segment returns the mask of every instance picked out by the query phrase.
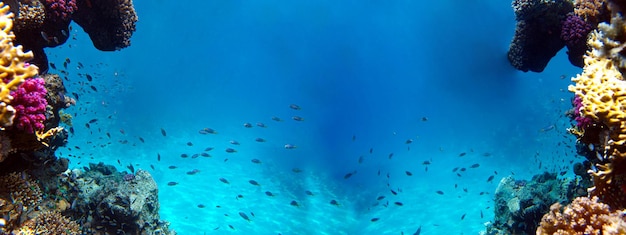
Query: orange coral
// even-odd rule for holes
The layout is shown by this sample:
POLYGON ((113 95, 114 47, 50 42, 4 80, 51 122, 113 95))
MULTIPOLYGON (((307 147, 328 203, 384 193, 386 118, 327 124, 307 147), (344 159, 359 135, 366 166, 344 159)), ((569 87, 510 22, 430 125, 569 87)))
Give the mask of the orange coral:
POLYGON ((603 0, 576 0, 574 4, 574 13, 579 16, 587 22, 594 24, 594 25, 601 21, 600 19, 602 18, 606 11, 606 7, 603 0))
POLYGON ((537 230, 536 235, 548 235, 557 234, 561 235, 572 234, 580 234, 609 235, 626 234, 626 222, 621 216, 624 211, 611 211, 608 205, 599 202, 597 197, 590 199, 587 197, 577 197, 571 204, 564 207, 558 203, 553 204, 550 208, 550 212, 544 215, 541 221, 540 226, 537 230))
POLYGON ((26 221, 21 228, 14 233, 18 234, 22 233, 27 234, 34 232, 33 234, 44 235, 76 235, 80 234, 80 228, 78 224, 70 219, 62 215, 56 211, 46 211, 40 213, 33 219, 26 221))

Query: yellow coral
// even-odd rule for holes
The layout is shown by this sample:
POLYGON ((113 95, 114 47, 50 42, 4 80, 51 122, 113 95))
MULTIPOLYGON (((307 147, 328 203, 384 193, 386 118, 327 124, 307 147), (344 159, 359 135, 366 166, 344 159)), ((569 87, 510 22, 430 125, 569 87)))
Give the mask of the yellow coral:
POLYGON ((39 213, 35 218, 24 222, 23 226, 17 231, 33 231, 39 235, 76 235, 81 234, 79 225, 76 222, 56 211, 45 211, 39 213))
POLYGON ((33 52, 23 52, 22 46, 14 46, 13 41, 15 37, 11 30, 13 25, 13 19, 14 15, 9 11, 9 7, 0 2, 0 122, 1 126, 8 126, 12 125, 15 110, 10 105, 12 98, 9 91, 15 90, 27 78, 37 75, 39 69, 34 65, 28 65, 25 63, 33 58, 33 52))
POLYGON ((561 204, 557 203, 553 204, 550 208, 550 212, 544 215, 536 232, 537 235, 547 235, 558 234, 562 235, 569 234, 600 234, 609 235, 626 234, 626 223, 621 216, 624 211, 611 211, 608 205, 599 202, 597 197, 590 199, 587 197, 578 197, 569 205, 563 208, 561 204))

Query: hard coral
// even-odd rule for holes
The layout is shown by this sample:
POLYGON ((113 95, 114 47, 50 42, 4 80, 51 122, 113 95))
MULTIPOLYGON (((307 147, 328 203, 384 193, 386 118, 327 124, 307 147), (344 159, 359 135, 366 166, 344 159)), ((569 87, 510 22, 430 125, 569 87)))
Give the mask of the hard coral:
POLYGON ((574 4, 574 13, 579 16, 584 20, 594 25, 602 21, 606 17, 605 15, 607 11, 606 8, 605 1, 601 0, 576 0, 574 4))
POLYGON ((550 208, 550 212, 544 215, 541 221, 540 226, 536 232, 537 235, 568 234, 598 234, 609 235, 626 234, 626 223, 622 217, 623 211, 611 211, 607 205, 598 201, 597 197, 590 199, 587 197, 578 197, 569 205, 564 207, 558 203, 553 204, 550 208))
POLYGON ((594 27, 593 25, 585 21, 579 16, 573 13, 569 13, 566 18, 562 23, 560 35, 561 39, 564 41, 568 49, 568 58, 572 64, 579 67, 583 67, 584 63, 583 60, 583 56, 587 50, 586 40, 588 35, 594 27))
POLYGON ((573 6, 571 2, 567 0, 514 0, 512 5, 515 11, 517 22, 515 34, 508 51, 508 58, 511 64, 517 69, 526 72, 528 71, 541 72, 550 60, 566 44, 560 39, 561 23, 565 18, 567 14, 573 11, 573 6))
POLYGON ((95 47, 100 50, 105 51, 112 51, 121 49, 129 46, 131 37, 135 30, 135 24, 138 19, 133 6, 132 0, 77 0, 78 10, 73 14, 72 18, 77 24, 81 26, 90 37, 95 47))
POLYGON ((76 235, 81 234, 79 225, 74 221, 62 215, 56 211, 46 211, 40 213, 33 219, 26 221, 23 225, 20 231, 33 231, 39 235, 76 235))
POLYGON ((16 127, 20 130, 30 133, 44 129, 44 125, 43 123, 46 119, 45 113, 47 104, 46 97, 47 92, 44 86, 44 80, 41 78, 33 78, 28 79, 10 94, 14 97, 12 104, 16 111, 16 115, 15 118, 17 121, 16 127))
POLYGON ((14 46, 13 41, 15 37, 11 31, 13 24, 13 14, 9 12, 9 7, 0 2, 0 81, 0 125, 5 126, 9 126, 13 124, 13 119, 15 114, 15 110, 10 104, 13 99, 9 92, 17 89, 20 84, 26 79, 35 76, 38 72, 38 68, 33 65, 26 65, 27 61, 33 58, 32 52, 23 53, 21 46, 14 46))

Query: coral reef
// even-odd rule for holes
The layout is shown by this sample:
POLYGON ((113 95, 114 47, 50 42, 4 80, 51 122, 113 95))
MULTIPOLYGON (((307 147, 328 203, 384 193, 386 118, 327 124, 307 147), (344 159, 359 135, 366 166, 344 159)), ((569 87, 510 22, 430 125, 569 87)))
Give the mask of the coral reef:
POLYGON ((155 234, 159 232, 163 234, 169 234, 167 227, 168 223, 160 220, 158 213, 159 206, 157 186, 151 175, 146 171, 140 170, 134 173, 118 172, 113 165, 93 164, 83 172, 76 170, 68 172, 69 176, 64 178, 63 183, 67 188, 71 188, 74 193, 69 195, 69 199, 76 205, 67 212, 74 214, 89 232, 111 234, 155 234), (132 179, 124 179, 128 175, 133 175, 132 179))
POLYGON ((597 197, 590 198, 586 197, 578 197, 570 204, 564 207, 558 203, 553 204, 550 208, 550 212, 543 216, 539 227, 536 233, 538 235, 567 234, 598 234, 609 235, 626 234, 626 222, 622 216, 626 211, 614 211, 610 210, 609 206, 598 201, 597 197))
POLYGON ((496 190, 494 202, 495 216, 494 221, 487 226, 486 234, 496 235, 497 234, 534 234, 536 229, 536 225, 540 220, 542 215, 548 212, 549 206, 556 202, 569 202, 575 197, 586 194, 586 191, 578 185, 579 181, 567 179, 557 179, 556 174, 551 174, 545 173, 533 176, 532 181, 521 180, 517 180, 510 176, 502 179, 496 190))
POLYGON ((32 52, 23 52, 21 46, 14 46, 13 42, 14 36, 12 32, 13 20, 13 14, 9 12, 9 7, 2 4, 0 6, 0 28, 2 29, 0 33, 0 48, 1 52, 0 67, 0 96, 0 125, 6 127, 12 125, 15 114, 15 109, 10 105, 13 98, 10 94, 10 92, 17 89, 19 85, 23 83, 25 79, 36 76, 38 72, 38 68, 33 65, 28 65, 26 62, 33 58, 32 52))
POLYGON ((45 211, 38 214, 34 219, 28 220, 24 222, 21 228, 15 233, 18 234, 27 234, 50 235, 77 235, 81 234, 79 225, 74 221, 64 216, 58 212, 54 211, 45 211))
POLYGON ((574 8, 572 2, 565 0, 514 0, 512 6, 515 12, 517 23, 514 37, 510 45, 508 53, 508 58, 511 64, 517 69, 526 72, 528 71, 539 72, 543 71, 545 67, 552 57, 566 45, 560 36, 562 21, 564 21, 568 13, 573 12, 574 8))
POLYGON ((85 32, 89 35, 95 47, 100 50, 107 51, 119 50, 130 45, 130 38, 135 30, 135 25, 138 18, 134 10, 133 4, 131 0, 77 0, 78 9, 72 17, 75 22, 83 28, 85 32))

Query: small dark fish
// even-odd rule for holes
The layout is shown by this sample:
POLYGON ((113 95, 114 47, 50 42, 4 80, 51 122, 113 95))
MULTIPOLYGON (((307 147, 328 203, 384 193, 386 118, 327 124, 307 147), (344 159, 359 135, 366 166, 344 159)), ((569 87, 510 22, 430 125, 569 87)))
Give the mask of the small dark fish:
POLYGON ((229 226, 228 224, 229 228, 232 228, 230 229, 235 230, 234 226, 233 226, 229 224, 229 226))
POLYGON ((372 217, 371 222, 375 222, 379 220, 379 218, 373 218, 372 217))
POLYGON ((388 159, 392 159, 392 158, 394 154, 392 153, 391 152, 388 156, 388 159))
POLYGON ((491 156, 491 153, 487 152, 486 152, 482 154, 482 156, 487 157, 491 156))
POLYGON ((281 122, 283 120, 281 118, 274 116, 271 118, 273 121, 281 122))
POLYGON ((298 146, 290 144, 285 144, 284 147, 286 149, 296 149, 298 146))
POLYGON ((239 199, 245 198, 244 197, 244 196, 240 194, 236 196, 237 201, 239 199))
POLYGON ((155 167, 151 164, 150 166, 152 170, 155 170, 155 167))
POLYGON ((492 182, 492 180, 493 180, 495 176, 493 175, 491 175, 487 180, 487 182, 492 182))
POLYGON ((482 209, 480 212, 480 218, 482 219, 484 217, 483 214, 482 209))
POLYGON ((121 165, 121 161, 118 159, 117 158, 117 162, 120 166, 121 165))
POLYGON ((356 135, 353 135, 352 137, 352 141, 355 141, 356 139, 356 135))
POLYGON ((75 134, 73 133, 75 132, 73 127, 70 127, 69 129, 71 134, 75 134))
POLYGON ((193 143, 191 142, 187 142, 186 145, 189 146, 193 146, 193 143))
POLYGON ((170 182, 169 181, 167 185, 170 186, 174 186, 178 184, 177 182, 171 181, 170 182))
POLYGON ((206 157, 211 157, 211 155, 205 152, 203 152, 199 154, 201 155, 199 156, 206 157))
POLYGON ((331 206, 332 205, 339 206, 339 203, 335 200, 334 199, 330 201, 331 206))
POLYGON ((239 215, 245 220, 249 222, 250 222, 250 220, 248 216, 243 212, 239 212, 239 215))
POLYGON ((472 165, 471 164, 470 168, 477 168, 481 165, 477 163, 472 165))
POLYGON ((80 69, 84 68, 84 65, 80 62, 78 62, 78 68, 80 69))
POLYGON ((260 185, 257 181, 253 180, 249 180, 249 183, 255 186, 260 186, 260 185))
POLYGON ((85 123, 85 127, 89 129, 90 127, 89 123, 85 123))
POLYGON ((408 176, 412 176, 413 174, 409 171, 405 171, 406 175, 408 176))
POLYGON ((258 159, 252 159, 251 162, 257 164, 261 164, 262 162, 258 159))
POLYGON ((160 129, 161 131, 162 136, 164 136, 164 138, 167 134, 166 131, 162 128, 160 129))
POLYGON ((275 196, 272 192, 268 191, 267 192, 266 190, 265 195, 273 197, 274 196, 275 196))
POLYGON ((264 123, 258 122, 256 124, 258 127, 265 128, 267 127, 264 123))
POLYGON ((427 117, 423 117, 422 116, 421 121, 425 122, 429 120, 428 119, 427 117))
POLYGON ((230 184, 228 180, 224 178, 219 178, 219 182, 220 181, 226 184, 230 184))
POLYGON ((97 92, 98 91, 96 87, 92 85, 90 87, 93 91, 97 92))
POLYGON ((145 143, 145 141, 142 137, 138 137, 139 140, 143 143, 145 143))
POLYGON ((179 156, 182 158, 188 158, 189 157, 188 154, 187 154, 184 153, 179 156))
POLYGON ((430 161, 426 160, 427 161, 423 161, 422 165, 429 165, 432 163, 430 161))
POLYGON ((51 68, 56 70, 57 68, 55 64, 53 63, 49 63, 51 68))
POLYGON ((246 128, 251 128, 254 126, 250 123, 247 123, 247 122, 242 125, 246 128))
POLYGON ((436 191, 436 193, 440 195, 444 195, 444 192, 440 190, 436 191))
POLYGON ((300 173, 303 171, 301 169, 297 168, 292 168, 292 172, 296 173, 300 173))
POLYGON ((452 172, 456 172, 459 168, 460 167, 457 167, 453 168, 452 172))
POLYGON ((463 152, 459 154, 459 157, 462 157, 466 155, 466 152, 463 152))
POLYGON ((215 148, 212 147, 208 147, 204 149, 204 151, 208 151, 207 152, 212 150, 215 148))
POLYGON ((370 154, 374 153, 373 152, 373 148, 370 148, 369 151, 370 154))
POLYGON ((403 206, 403 203, 401 202, 394 202, 395 205, 399 206, 403 206))
POLYGON ((311 191, 307 190, 306 189, 305 194, 309 196, 314 196, 314 195, 311 191))
POLYGON ((91 82, 93 79, 91 75, 87 74, 86 75, 87 80, 91 82))
POLYGON ((466 168, 460 168, 459 171, 462 172, 466 171, 466 168))
POLYGON ((201 204, 198 204, 197 207, 203 209, 201 208, 205 208, 205 205, 201 204))
POLYGON ((187 175, 194 175, 198 173, 199 172, 201 171, 197 169, 194 169, 191 171, 186 172, 187 175))
POLYGON ((266 142, 266 140, 262 138, 256 138, 255 141, 258 142, 266 142))
POLYGON ((131 164, 130 163, 127 167, 131 172, 132 173, 134 174, 135 172, 134 166, 131 164))
POLYGON ((224 150, 228 153, 234 153, 238 151, 236 150, 231 148, 227 148, 224 150))
POLYGON ((292 109, 297 110, 301 110, 301 107, 295 104, 291 104, 288 106, 292 109))
POLYGON ((397 192, 393 191, 395 190, 390 189, 390 190, 393 195, 397 195, 397 192))
POLYGON ((175 169, 178 167, 176 166, 172 165, 167 168, 171 169, 175 169))
POLYGON ((345 175, 344 174, 344 179, 348 179, 355 174, 356 174, 356 171, 348 173, 345 175))
POLYGON ((91 124, 92 124, 98 121, 98 119, 92 119, 88 122, 91 124))
POLYGON ((467 214, 464 214, 461 216, 461 220, 465 220, 464 219, 466 215, 467 214))
POLYGON ((420 226, 417 230, 413 235, 420 235, 422 226, 420 224, 420 226))
POLYGON ((161 159, 160 153, 158 153, 157 156, 157 161, 160 161, 161 159))
POLYGON ((292 119, 296 121, 304 121, 304 118, 303 118, 299 116, 293 116, 292 119))
POLYGON ((228 142, 231 144, 234 145, 240 145, 240 143, 238 141, 232 140, 228 142))
POLYGON ((405 144, 411 144, 413 141, 413 139, 409 139, 405 141, 405 144))
POLYGON ((126 134, 125 133, 125 130, 123 129, 121 129, 119 130, 122 135, 126 134))
POLYGON ((364 156, 360 156, 358 160, 359 165, 360 164, 363 163, 364 158, 362 157, 364 156))
POLYGON ((300 206, 297 201, 293 200, 290 202, 291 207, 292 206, 299 207, 300 206))

